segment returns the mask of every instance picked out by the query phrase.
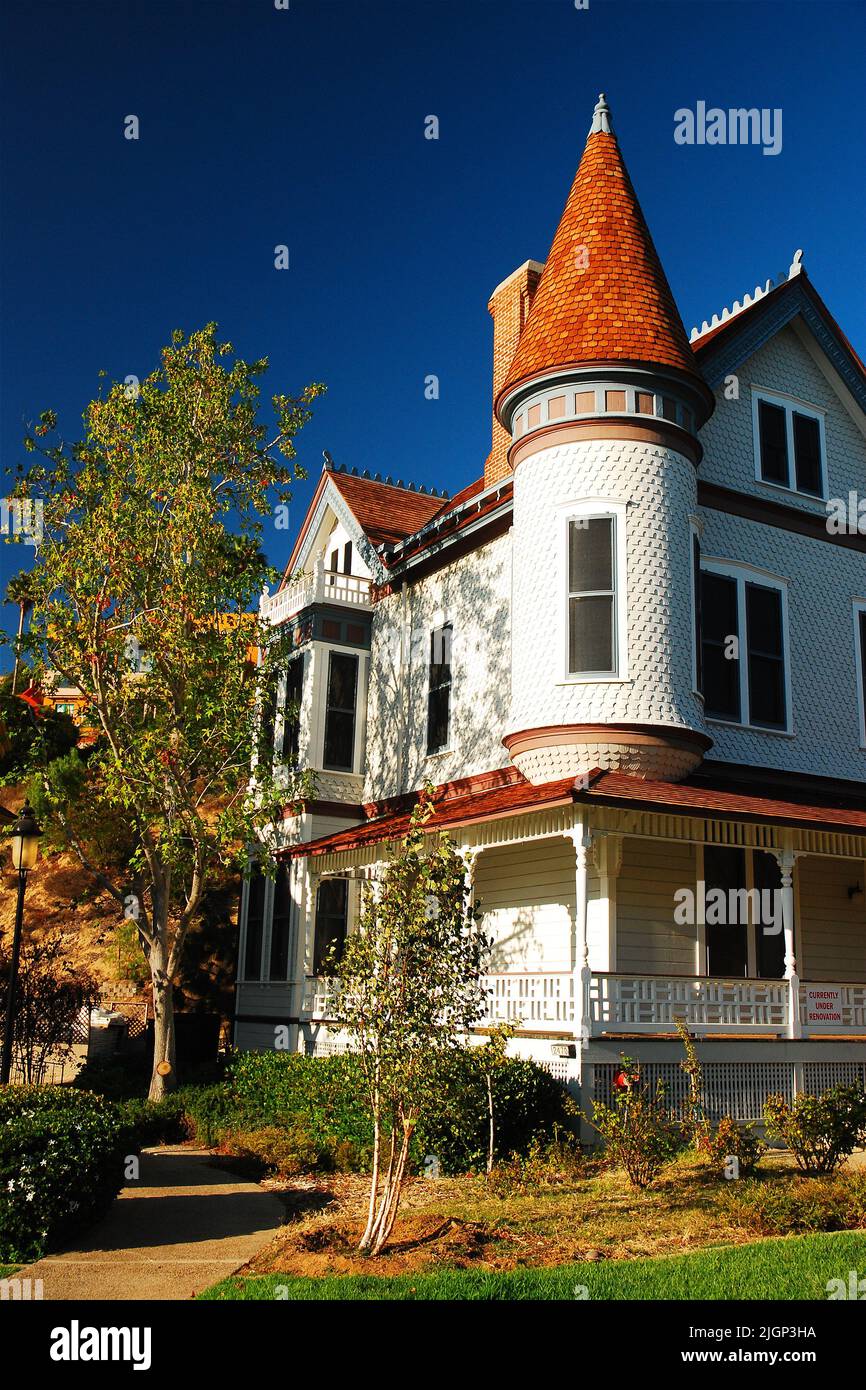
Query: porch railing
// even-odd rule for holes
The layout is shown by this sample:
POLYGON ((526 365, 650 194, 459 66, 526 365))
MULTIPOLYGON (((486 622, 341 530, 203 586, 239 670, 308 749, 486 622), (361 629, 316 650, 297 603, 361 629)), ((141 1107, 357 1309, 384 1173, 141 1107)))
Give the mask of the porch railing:
MULTIPOLYGON (((788 1031, 791 1000, 789 982, 783 979, 748 979, 593 972, 589 989, 589 1027, 592 1037, 616 1031, 640 1033, 673 1032, 678 1018, 703 1035, 736 1031, 776 1034, 788 1031)), ((575 1027, 574 974, 563 971, 490 972, 485 978, 488 1002, 479 1026, 505 1022, 519 1025, 520 1031, 547 1031, 571 1035, 575 1027)), ((800 1029, 803 1037, 866 1030, 866 984, 833 984, 800 982, 800 1029)), ((304 991, 304 1012, 314 1022, 332 1019, 341 983, 335 978, 309 977, 304 991)))
POLYGON ((673 1029, 678 1018, 702 1031, 723 1031, 732 1027, 747 1027, 754 1031, 777 1032, 788 1025, 790 992, 786 980, 725 979, 708 977, 644 976, 617 974, 593 974, 590 992, 590 1018, 593 1033, 613 1027, 653 1033, 661 1027, 673 1029))

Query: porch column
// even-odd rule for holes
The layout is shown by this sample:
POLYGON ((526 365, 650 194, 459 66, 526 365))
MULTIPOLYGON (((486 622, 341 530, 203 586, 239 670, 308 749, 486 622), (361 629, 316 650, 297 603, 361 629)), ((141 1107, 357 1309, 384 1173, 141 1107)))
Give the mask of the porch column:
POLYGON ((799 979, 795 951, 793 873, 796 856, 791 849, 773 852, 778 863, 781 877, 781 896, 785 954, 784 958, 785 978, 788 982, 789 997, 788 1037, 799 1038, 802 1034, 799 987, 799 979))
POLYGON ((591 1032, 590 1003, 590 990, 591 976, 587 927, 587 901, 588 855, 592 842, 592 836, 585 823, 573 830, 570 835, 575 851, 575 919, 573 961, 572 967, 574 1006, 573 1033, 583 1049, 587 1046, 591 1032))

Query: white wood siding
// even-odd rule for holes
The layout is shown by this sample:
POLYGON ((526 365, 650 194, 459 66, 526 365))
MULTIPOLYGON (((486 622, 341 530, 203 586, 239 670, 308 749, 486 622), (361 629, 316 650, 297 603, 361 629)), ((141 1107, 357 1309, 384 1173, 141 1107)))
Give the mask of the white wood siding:
MULTIPOLYGON (((532 969, 569 971, 572 967, 572 940, 575 903, 575 850, 570 840, 553 838, 483 852, 476 863, 475 890, 483 915, 483 930, 494 942, 491 967, 494 971, 532 969)), ((589 876, 589 898, 598 897, 598 876, 592 871, 589 876)))
POLYGON ((626 837, 623 844, 623 858, 617 892, 617 970, 624 973, 692 974, 696 972, 696 926, 680 925, 674 921, 675 891, 687 887, 694 888, 696 881, 696 865, 694 845, 626 837))
POLYGON ((858 883, 866 887, 863 862, 812 856, 797 860, 800 924, 798 970, 801 978, 808 981, 866 982, 866 902, 863 897, 849 899, 848 888, 858 883))

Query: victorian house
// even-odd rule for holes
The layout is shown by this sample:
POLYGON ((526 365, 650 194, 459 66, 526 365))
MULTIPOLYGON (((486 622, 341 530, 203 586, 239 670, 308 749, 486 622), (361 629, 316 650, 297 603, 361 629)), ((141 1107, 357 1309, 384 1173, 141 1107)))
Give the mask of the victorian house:
POLYGON ((608 1097, 623 1051, 680 1094, 678 1018, 697 1035, 712 1107, 744 1119, 759 1116, 766 1093, 816 1090, 866 1073, 866 519, 858 527, 857 500, 866 496, 866 369, 809 279, 798 251, 789 270, 686 335, 602 97, 545 264, 527 260, 493 291, 492 445, 482 475, 454 495, 326 465, 277 592, 262 599, 263 615, 290 630, 293 646, 276 703, 276 761, 315 769, 316 796, 277 827, 277 877, 254 874, 243 890, 235 1036, 240 1049, 273 1048, 277 1029, 292 1048, 323 1054, 344 1045, 331 1022, 336 981, 321 974, 326 950, 354 929, 361 892, 406 826, 419 787, 436 784, 431 835, 446 829, 461 849, 493 948, 481 1035, 496 1020, 517 1024, 512 1049, 536 1058, 588 1100, 608 1097))

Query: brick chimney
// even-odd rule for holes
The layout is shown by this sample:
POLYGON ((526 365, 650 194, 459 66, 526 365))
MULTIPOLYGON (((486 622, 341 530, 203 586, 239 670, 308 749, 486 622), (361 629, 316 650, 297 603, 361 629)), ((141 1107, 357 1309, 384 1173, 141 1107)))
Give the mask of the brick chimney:
MULTIPOLYGON (((528 260, 501 283, 493 292, 487 307, 494 321, 493 366, 493 399, 495 400, 505 381, 530 309, 543 265, 535 260, 528 260)), ((507 478, 510 470, 506 455, 512 438, 494 416, 492 426, 492 449, 485 463, 484 478, 485 487, 507 478)))

